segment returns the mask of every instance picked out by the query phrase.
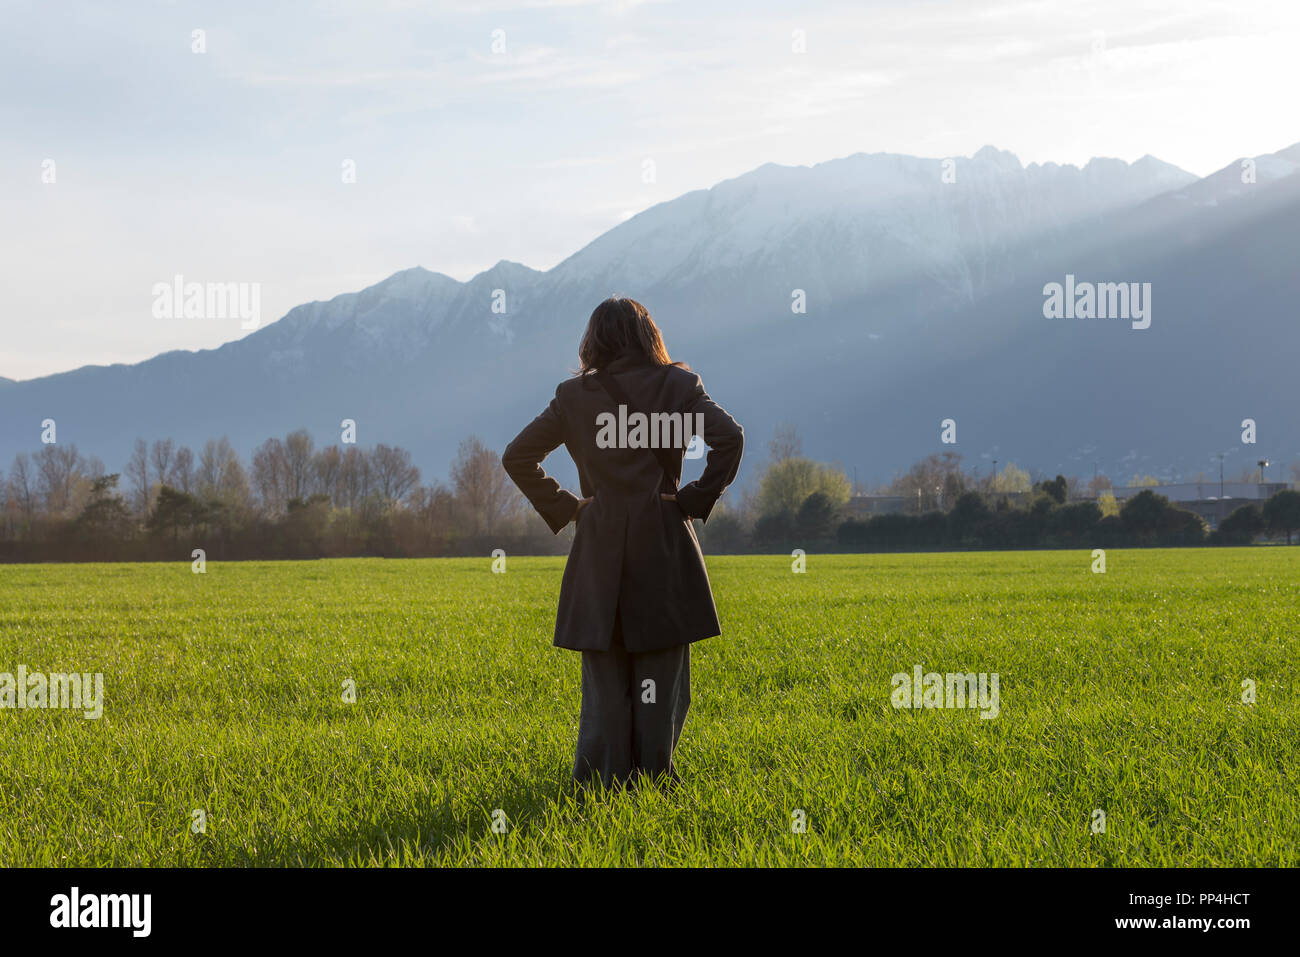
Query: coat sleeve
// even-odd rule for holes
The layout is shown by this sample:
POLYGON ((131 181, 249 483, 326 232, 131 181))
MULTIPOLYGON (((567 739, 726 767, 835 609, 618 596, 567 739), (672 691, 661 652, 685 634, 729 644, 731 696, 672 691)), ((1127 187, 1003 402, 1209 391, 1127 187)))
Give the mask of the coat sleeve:
POLYGON ((502 464, 511 478, 555 534, 572 520, 578 509, 579 498, 563 488, 541 468, 541 464, 549 453, 563 443, 563 422, 558 399, 552 399, 547 408, 540 414, 511 441, 502 455, 502 464))
POLYGON ((709 450, 704 471, 699 479, 679 488, 676 496, 678 505, 687 516, 705 521, 718 499, 735 478, 741 460, 743 448, 743 430, 733 417, 713 401, 705 391, 701 380, 697 375, 693 393, 686 410, 690 414, 703 415, 703 439, 709 450))

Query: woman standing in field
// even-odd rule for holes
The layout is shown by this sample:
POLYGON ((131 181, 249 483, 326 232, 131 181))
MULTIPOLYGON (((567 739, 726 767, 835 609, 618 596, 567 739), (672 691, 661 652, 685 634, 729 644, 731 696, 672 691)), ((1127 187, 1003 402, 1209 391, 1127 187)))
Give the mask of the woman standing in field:
POLYGON ((705 565, 691 521, 704 520, 736 474, 742 455, 743 429, 705 393, 700 377, 670 358, 658 328, 642 304, 627 298, 609 298, 594 309, 579 347, 580 372, 559 385, 549 405, 509 444, 502 465, 554 533, 574 521, 578 524, 560 589, 554 645, 582 652, 582 701, 574 777, 580 784, 596 778, 606 787, 626 784, 639 774, 677 776, 672 759, 690 703, 689 644, 721 633, 705 565), (540 465, 562 443, 577 465, 582 497, 563 489, 540 465), (678 489, 683 455, 694 433, 710 448, 702 477, 678 489))

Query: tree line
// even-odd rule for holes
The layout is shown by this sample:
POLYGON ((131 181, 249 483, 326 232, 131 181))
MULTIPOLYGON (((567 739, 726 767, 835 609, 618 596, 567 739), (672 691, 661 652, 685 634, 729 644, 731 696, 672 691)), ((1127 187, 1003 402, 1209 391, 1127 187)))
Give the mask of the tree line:
MULTIPOLYGON (((563 554, 572 531, 554 537, 508 478, 497 454, 474 436, 461 442, 446 481, 423 482, 409 450, 382 444, 364 448, 352 443, 319 447, 305 429, 263 441, 246 464, 225 438, 207 441, 196 453, 167 439, 136 442, 122 472, 109 474, 98 459, 80 454, 75 445, 47 444, 34 453, 18 455, 0 478, 0 561, 178 560, 201 548, 213 560, 367 556, 408 557, 486 555, 499 548, 510 554, 563 554)), ((796 429, 782 425, 769 444, 769 456, 753 489, 730 492, 697 531, 706 550, 720 552, 974 548, 1169 546, 1249 543, 1266 534, 1288 542, 1300 525, 1300 492, 1285 489, 1264 502, 1240 504, 1211 533, 1202 519, 1148 488, 1120 504, 1102 474, 1086 482, 1062 475, 1037 481, 1010 462, 982 477, 966 470, 956 452, 928 456, 875 492, 905 507, 874 516, 855 514, 849 507, 855 488, 842 468, 804 457, 796 429)), ((1156 484, 1149 476, 1133 476, 1132 485, 1156 484)))
MULTIPOLYGON (((1300 491, 1282 490, 1263 503, 1249 502, 1235 507, 1212 533, 1199 515, 1176 505, 1152 487, 1121 502, 1113 495, 1111 479, 1099 473, 1087 481, 1062 475, 1037 480, 1011 462, 980 477, 964 468, 961 455, 953 451, 928 456, 873 493, 896 507, 880 514, 858 515, 848 508, 855 489, 842 468, 804 458, 796 429, 781 425, 769 445, 769 456, 756 489, 717 509, 700 535, 706 548, 715 552, 767 552, 792 549, 849 551, 966 548, 1177 546, 1212 544, 1249 544, 1265 534, 1289 542, 1300 525, 1300 491)), ((1157 486, 1152 476, 1135 475, 1128 484, 1157 486)))
POLYGON ((73 445, 50 443, 31 454, 18 454, 7 472, 0 472, 0 561, 174 560, 200 547, 212 559, 295 558, 366 556, 404 557, 483 554, 495 548, 535 554, 560 553, 565 548, 526 504, 500 465, 499 456, 473 436, 461 442, 447 482, 424 484, 408 450, 396 446, 316 445, 308 431, 300 430, 262 443, 245 464, 226 438, 207 441, 197 453, 168 439, 136 442, 123 471, 109 474, 99 459, 84 455, 73 445))

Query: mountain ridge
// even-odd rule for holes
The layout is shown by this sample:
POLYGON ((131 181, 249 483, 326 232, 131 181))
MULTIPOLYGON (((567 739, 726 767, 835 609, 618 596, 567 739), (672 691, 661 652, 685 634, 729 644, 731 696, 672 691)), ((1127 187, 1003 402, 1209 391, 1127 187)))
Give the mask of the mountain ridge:
MULTIPOLYGON (((499 447, 536 411, 574 360, 578 336, 594 302, 615 291, 644 300, 663 327, 674 356, 686 356, 760 438, 779 420, 803 425, 809 452, 885 478, 933 445, 905 405, 894 412, 904 431, 845 441, 830 428, 847 396, 865 407, 891 410, 949 362, 948 380, 957 381, 974 356, 1008 380, 1027 379, 1016 366, 1037 363, 1081 332, 1042 327, 1040 286, 1075 266, 1127 267, 1105 251, 1122 248, 1135 263, 1147 247, 1186 258, 1189 236, 1211 241, 1270 208, 1234 193, 1207 205, 1176 198, 1202 181, 1154 157, 1023 166, 1013 154, 988 147, 955 161, 956 182, 943 182, 944 160, 864 152, 803 168, 770 164, 651 207, 608 230, 545 272, 504 258, 464 281, 415 265, 359 290, 296 306, 278 320, 213 350, 172 350, 139 363, 85 367, 4 386, 7 410, 0 410, 0 462, 33 447, 32 416, 60 415, 59 435, 110 462, 124 460, 134 437, 173 437, 190 445, 228 433, 243 454, 270 436, 306 426, 325 442, 343 417, 364 422, 361 441, 409 446, 426 472, 441 474, 460 439, 475 432, 499 447), (791 312, 799 291, 808 302, 805 314, 791 312), (795 390, 783 404, 773 381, 795 390), (866 372, 874 378, 865 392, 854 383, 866 372), (1015 317, 988 313, 992 302, 1015 317)), ((980 407, 992 401, 986 385, 966 380, 965 392, 937 405, 980 407)), ((1249 301, 1248 266, 1225 263, 1226 291, 1249 301)), ((1114 425, 1112 460, 1118 464, 1138 439, 1114 425)), ((1268 175, 1257 196, 1283 196, 1293 175, 1268 175)), ((1212 351, 1199 318, 1184 323, 1196 341, 1176 348, 1212 351)), ((1287 277, 1269 274, 1262 295, 1274 310, 1287 277)), ((1152 446, 1152 455, 1174 458, 1189 438, 1152 446)), ((1044 439, 1042 462, 1057 461, 1061 452, 1044 439)), ((1173 319, 1162 316, 1153 336, 1161 340, 1173 319)), ((1026 447, 1022 464, 1032 465, 1036 451, 1026 447)), ((1096 421, 1119 421, 1106 407, 1096 421)), ((1187 386, 1171 378, 1166 387, 1176 393, 1187 386)), ((991 440, 969 454, 988 456, 991 440)))

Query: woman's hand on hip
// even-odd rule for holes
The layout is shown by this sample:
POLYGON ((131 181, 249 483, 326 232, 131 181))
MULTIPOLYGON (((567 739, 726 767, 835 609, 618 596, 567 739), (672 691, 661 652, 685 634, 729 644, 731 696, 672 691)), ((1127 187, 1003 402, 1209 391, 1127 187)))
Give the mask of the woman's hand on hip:
POLYGON ((660 493, 661 501, 672 502, 677 506, 678 511, 684 518, 689 519, 689 517, 678 503, 676 494, 660 493))
POLYGON ((577 509, 574 514, 574 522, 577 522, 583 509, 594 500, 594 496, 590 496, 579 500, 577 509))

